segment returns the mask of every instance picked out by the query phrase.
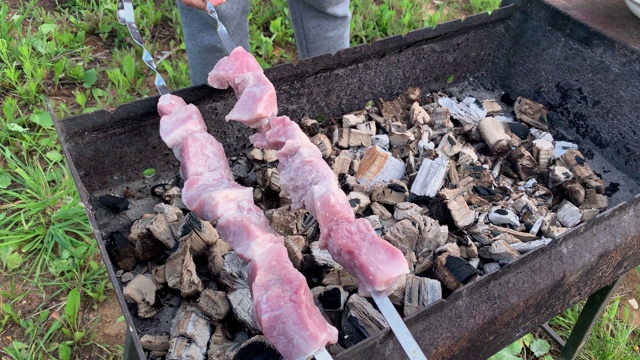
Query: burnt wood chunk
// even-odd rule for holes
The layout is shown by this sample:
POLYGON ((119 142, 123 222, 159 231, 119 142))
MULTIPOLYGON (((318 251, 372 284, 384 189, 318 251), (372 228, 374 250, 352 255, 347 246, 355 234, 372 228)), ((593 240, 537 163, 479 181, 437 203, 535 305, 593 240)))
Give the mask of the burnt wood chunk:
POLYGON ((184 217, 180 227, 181 242, 187 236, 191 242, 190 252, 196 257, 202 255, 209 247, 214 245, 219 240, 219 236, 216 230, 209 222, 200 220, 193 213, 189 213, 184 217))
POLYGON ((425 109, 421 107, 418 102, 414 102, 409 109, 410 123, 415 126, 426 125, 432 127, 436 124, 434 121, 425 109))
POLYGON ((143 261, 153 259, 163 254, 167 248, 162 242, 154 237, 152 233, 148 230, 148 226, 155 216, 154 214, 145 214, 132 224, 131 231, 128 237, 129 241, 133 243, 135 251, 134 253, 136 258, 143 261))
POLYGON ((279 353, 269 342, 263 335, 257 335, 244 342, 230 352, 228 356, 230 360, 243 360, 247 359, 258 360, 280 360, 283 358, 279 353))
POLYGON ((301 122, 301 128, 304 133, 310 137, 315 136, 319 131, 319 126, 318 121, 307 117, 305 117, 301 122))
POLYGON ((349 174, 349 170, 352 160, 352 158, 348 150, 342 150, 338 156, 334 158, 332 168, 333 172, 337 175, 349 174))
POLYGON ((549 179, 548 184, 550 188, 556 188, 560 186, 566 182, 573 179, 573 174, 570 170, 563 166, 557 165, 549 167, 548 177, 549 179))
POLYGON ((264 160, 264 153, 262 149, 256 148, 251 148, 251 149, 247 154, 247 158, 255 162, 260 162, 264 160))
POLYGON ((336 128, 333 135, 333 144, 339 148, 344 149, 348 149, 349 147, 349 141, 351 129, 347 128, 336 128))
POLYGON ((360 113, 355 113, 347 114, 342 117, 342 126, 345 128, 351 128, 355 127, 360 124, 364 123, 367 120, 362 112, 360 113))
POLYGON ((530 131, 529 127, 521 123, 517 122, 507 122, 506 124, 513 135, 517 136, 520 140, 527 140, 530 133, 530 131))
POLYGON ((361 214, 368 208, 371 203, 369 196, 360 192, 352 191, 348 195, 349 202, 354 212, 354 213, 361 214))
POLYGON ((379 311, 377 310, 364 298, 354 294, 348 299, 345 311, 343 315, 342 328, 340 335, 343 344, 348 348, 367 338, 371 335, 376 333, 388 326, 387 322, 379 311))
POLYGON ((404 303, 405 293, 406 280, 408 275, 401 275, 401 276, 398 281, 398 285, 397 286, 392 293, 388 295, 390 301, 395 305, 399 306, 403 306, 404 303))
POLYGON ((510 150, 511 142, 511 137, 507 135, 502 124, 492 117, 485 117, 478 125, 478 130, 481 135, 493 153, 498 154, 503 154, 510 150))
POLYGON ((136 265, 136 260, 134 254, 134 248, 129 241, 126 236, 121 232, 117 231, 110 234, 110 239, 112 247, 110 248, 110 252, 119 268, 125 270, 132 270, 136 265))
POLYGON ((376 102, 380 115, 385 119, 391 122, 403 122, 407 121, 408 115, 408 110, 413 103, 420 101, 421 92, 419 88, 416 87, 410 88, 398 97, 389 101, 385 101, 379 98, 376 102))
POLYGON ((228 293, 227 296, 232 310, 237 319, 248 329, 252 331, 256 331, 257 327, 254 322, 253 312, 253 308, 251 300, 251 291, 247 288, 243 288, 228 293))
POLYGON ((172 249, 176 242, 173 229, 170 227, 169 223, 166 218, 163 214, 156 214, 155 216, 148 225, 148 230, 152 233, 154 237, 162 242, 168 249, 172 249))
POLYGON ((393 217, 397 220, 400 221, 407 219, 411 221, 411 223, 415 225, 422 221, 423 221, 423 209, 416 204, 409 202, 403 202, 395 205, 393 217))
POLYGON ((445 289, 447 289, 450 293, 462 286, 462 284, 449 270, 446 265, 447 259, 450 255, 448 253, 444 253, 436 257, 435 261, 431 270, 432 277, 439 281, 445 289))
POLYGON ((171 323, 170 336, 170 347, 168 352, 167 359, 175 360, 186 359, 204 359, 211 333, 210 319, 195 306, 189 303, 182 303, 171 323))
POLYGON ((170 344, 170 339, 168 335, 156 335, 144 334, 140 339, 141 345, 143 349, 148 350, 152 352, 153 356, 165 356, 169 350, 170 344))
POLYGON ((165 264, 165 276, 167 280, 167 285, 171 288, 180 290, 182 297, 197 296, 203 289, 203 284, 196 272, 196 268, 190 251, 191 243, 190 239, 186 237, 185 241, 181 241, 177 249, 170 255, 165 264))
POLYGON ((370 121, 358 125, 357 124, 356 129, 371 136, 377 135, 376 134, 376 125, 375 121, 370 121))
POLYGON ((375 185, 372 191, 371 196, 371 200, 384 204, 390 205, 394 205, 398 203, 403 202, 408 198, 409 192, 406 186, 402 181, 396 180, 392 180, 386 184, 379 184, 375 185))
POLYGON ((159 310, 156 304, 156 291, 157 289, 153 281, 150 277, 141 274, 138 275, 125 286, 123 290, 123 295, 128 302, 135 302, 138 306, 138 316, 141 318, 149 318, 154 316, 159 310))
POLYGON ((407 317, 416 313, 442 298, 442 291, 440 282, 437 280, 411 275, 407 275, 407 279, 405 288, 404 307, 404 316, 407 317))
POLYGON ((224 258, 224 265, 219 277, 219 280, 222 286, 229 292, 240 289, 249 289, 248 280, 248 264, 242 261, 238 255, 234 252, 229 252, 224 258))
POLYGON ((370 206, 371 209, 374 214, 378 216, 381 220, 391 219, 393 215, 387 209, 383 204, 376 202, 372 202, 370 206))
POLYGON ((167 283, 165 272, 165 265, 161 265, 156 267, 151 270, 152 278, 153 281, 158 289, 164 287, 167 283))
POLYGON ((344 290, 341 286, 337 285, 330 285, 325 288, 323 292, 318 295, 318 300, 322 306, 325 311, 339 311, 343 310, 347 300, 348 292, 344 290))
POLYGON ((499 226, 496 226, 492 224, 489 224, 489 228, 491 232, 494 236, 498 236, 504 234, 512 236, 517 240, 525 242, 530 241, 536 240, 539 238, 535 234, 527 233, 499 226))
POLYGON ((514 109, 517 119, 528 125, 547 132, 549 129, 547 117, 548 111, 543 105, 523 97, 518 97, 514 105, 514 109))
POLYGON ((119 213, 128 209, 129 203, 127 199, 122 197, 116 196, 110 194, 106 194, 99 197, 98 201, 104 206, 115 213, 119 213))
POLYGON ((414 226, 410 220, 406 219, 400 221, 387 230, 384 236, 384 238, 406 255, 413 251, 416 247, 416 243, 420 234, 418 229, 414 226))
POLYGON ((318 240, 310 244, 311 253, 315 263, 319 266, 334 268, 341 268, 342 266, 335 261, 331 256, 328 250, 324 249, 324 250, 320 249, 318 240))
POLYGON ((586 189, 585 194, 585 200, 581 206, 581 208, 586 209, 591 209, 593 208, 602 211, 606 210, 608 206, 608 199, 606 195, 601 194, 597 193, 597 189, 586 189))
POLYGON ((342 286, 345 290, 350 291, 356 290, 358 286, 357 279, 342 268, 334 268, 329 271, 322 279, 322 284, 326 286, 334 285, 338 285, 342 286))
POLYGON ((445 156, 440 156, 434 160, 424 158, 414 181, 411 187, 411 193, 421 196, 435 197, 437 193, 442 187, 449 168, 449 161, 445 156))
POLYGON ((554 159, 554 145, 550 142, 545 139, 538 139, 533 141, 533 155, 541 169, 546 169, 554 159))
POLYGON ((287 250, 288 256, 292 263, 295 268, 299 270, 301 267, 303 256, 302 252, 306 245, 306 237, 299 235, 291 235, 285 237, 284 243, 287 250))
POLYGON ((207 267, 212 278, 217 278, 220 274, 223 268, 224 264, 224 256, 232 250, 231 245, 221 239, 219 239, 216 243, 207 250, 207 267))
POLYGON ((566 198, 572 203, 576 206, 580 206, 584 202, 586 194, 586 190, 581 184, 576 181, 569 181, 562 184, 562 189, 564 190, 566 198))
POLYGON ((447 207, 454 222, 455 226, 461 229, 472 224, 475 220, 475 211, 470 210, 463 196, 458 196, 456 199, 450 200, 445 201, 447 207))
POLYGON ((517 259, 520 255, 520 253, 511 247, 506 241, 502 240, 497 240, 492 243, 489 252, 491 257, 495 260, 502 263, 508 263, 512 262, 517 259))
POLYGON ((216 326, 215 330, 210 340, 207 355, 209 360, 229 359, 228 358, 229 353, 240 344, 227 338, 225 335, 224 326, 216 326))
POLYGON ((477 276, 479 272, 467 261, 460 257, 451 255, 447 256, 445 266, 454 277, 462 284, 466 284, 472 280, 477 276))
POLYGON ((439 153, 444 155, 449 158, 450 158, 456 155, 460 152, 462 148, 462 144, 456 138, 451 131, 443 136, 438 148, 439 153))
POLYGON ((511 165, 514 170, 522 180, 526 181, 530 179, 538 176, 539 172, 538 164, 531 154, 521 145, 515 149, 510 152, 507 158, 511 165))
POLYGON ((295 234, 297 233, 297 221, 296 213, 290 209, 290 205, 282 207, 265 211, 265 215, 269 221, 272 228, 279 234, 285 236, 295 234))
POLYGON ((204 354, 200 351, 203 350, 199 347, 190 339, 183 337, 176 337, 170 339, 170 347, 166 356, 165 360, 181 360, 185 359, 194 360, 205 360, 204 354))
POLYGON ((361 160, 355 177, 362 185, 370 186, 379 183, 387 182, 393 179, 399 179, 404 175, 406 168, 404 162, 395 158, 388 152, 382 148, 377 146, 372 146, 366 149, 361 160))
POLYGON ((230 305, 225 292, 221 291, 215 291, 211 289, 205 289, 201 294, 198 300, 198 307, 204 314, 210 317, 213 322, 220 322, 230 311, 230 305))
POLYGON ((371 134, 368 132, 355 129, 351 129, 349 133, 349 139, 348 143, 349 147, 367 147, 371 146, 371 134))
POLYGON ((586 160, 583 154, 577 150, 571 149, 566 152, 557 160, 558 164, 563 166, 569 169, 574 175, 577 180, 582 183, 585 183, 589 180, 595 177, 592 169, 586 160))
POLYGON ((493 115, 498 113, 502 111, 502 107, 497 103, 495 99, 486 99, 488 100, 483 100, 481 103, 487 114, 488 115, 493 115))
POLYGON ((322 155, 325 159, 329 157, 331 155, 332 151, 331 141, 329 139, 326 135, 322 133, 318 133, 310 139, 311 142, 318 147, 322 155))

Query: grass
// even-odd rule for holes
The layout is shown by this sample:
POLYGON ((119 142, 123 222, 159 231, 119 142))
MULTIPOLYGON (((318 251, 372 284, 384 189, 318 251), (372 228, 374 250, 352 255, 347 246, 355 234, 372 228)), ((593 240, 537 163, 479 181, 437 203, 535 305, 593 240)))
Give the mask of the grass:
MULTIPOLYGON (((114 359, 122 357, 122 346, 103 342, 99 314, 109 296, 110 284, 83 208, 65 162, 46 104, 48 97, 58 117, 63 118, 101 108, 112 109, 120 104, 155 94, 150 70, 141 65, 139 49, 131 42, 126 28, 116 22, 116 1, 43 0, 15 1, 0 1, 0 128, 0 239, 0 359, 114 359)), ((354 45, 440 23, 444 21, 497 7, 498 0, 418 2, 406 0, 352 0, 351 41, 354 45)), ((173 0, 140 0, 135 2, 138 27, 151 53, 162 57, 156 62, 171 89, 183 88, 190 84, 178 13, 173 0)), ((252 0, 252 12, 250 16, 250 41, 252 50, 263 66, 296 60, 295 41, 285 0, 252 0)), ((624 337, 625 331, 617 331, 611 337, 597 335, 593 347, 624 337)), ((530 351, 531 343, 521 340, 521 351, 530 351)), ((566 325, 575 320, 566 312, 566 325)), ((605 326, 618 324, 607 318, 605 326)))

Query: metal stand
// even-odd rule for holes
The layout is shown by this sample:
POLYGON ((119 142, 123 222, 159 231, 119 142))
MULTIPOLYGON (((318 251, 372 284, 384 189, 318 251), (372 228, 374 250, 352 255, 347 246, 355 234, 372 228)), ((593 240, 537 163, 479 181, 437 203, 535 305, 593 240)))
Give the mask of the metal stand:
POLYGON ((541 327, 547 334, 563 348, 557 360, 572 360, 576 359, 579 353, 586 342, 595 325, 601 316, 608 304, 615 290, 624 278, 624 276, 620 276, 616 281, 592 294, 588 299, 566 343, 546 324, 541 327))

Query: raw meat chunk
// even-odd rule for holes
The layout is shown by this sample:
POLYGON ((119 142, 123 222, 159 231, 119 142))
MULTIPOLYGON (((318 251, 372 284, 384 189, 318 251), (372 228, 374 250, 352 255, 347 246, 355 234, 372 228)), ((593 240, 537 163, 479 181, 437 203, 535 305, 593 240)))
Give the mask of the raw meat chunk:
POLYGON ((170 114, 163 116, 160 121, 160 136, 167 146, 173 149, 175 157, 180 160, 182 140, 190 134, 198 132, 206 132, 206 125, 198 108, 194 104, 189 104, 175 110, 170 114))
POLYGON ((250 208, 255 206, 253 203, 253 189, 245 187, 227 179, 223 173, 215 172, 199 176, 195 176, 188 179, 185 183, 182 198, 185 205, 199 217, 211 222, 217 221, 224 216, 229 216, 248 215, 256 212, 250 208))
POLYGON ((180 171, 183 179, 188 179, 194 176, 198 176, 203 175, 209 172, 218 171, 222 172, 228 180, 233 180, 233 176, 227 160, 223 145, 211 135, 205 132, 196 132, 188 135, 182 142, 181 161, 180 171))
POLYGON ((277 113, 277 99, 275 90, 273 86, 264 74, 251 74, 247 76, 244 76, 237 80, 239 90, 237 103, 231 111, 225 118, 228 121, 237 121, 253 128, 261 129, 268 125, 270 118, 274 117, 277 113))
POLYGON ((336 343, 338 336, 338 330, 327 323, 314 303, 312 295, 307 285, 305 277, 293 268, 288 258, 286 249, 281 246, 272 246, 251 262, 249 269, 249 280, 253 297, 254 315, 260 329, 286 360, 305 360, 322 349, 328 343, 336 343))
POLYGON ((230 244, 236 252, 243 260, 248 262, 257 257, 274 244, 278 244, 284 248, 284 237, 278 235, 270 226, 266 218, 262 213, 262 218, 258 221, 248 221, 246 217, 231 217, 225 216, 218 221, 216 228, 220 237, 230 244))
POLYGON ((389 243, 378 237, 367 219, 358 219, 351 223, 344 222, 331 229, 327 248, 335 261, 342 265, 348 272, 356 276, 359 284, 359 294, 363 296, 370 296, 369 289, 384 292, 388 295, 397 287, 397 282, 402 275, 409 273, 409 268, 402 252, 389 243))
POLYGON ((211 86, 218 89, 225 89, 231 86, 237 92, 237 85, 234 80, 240 75, 259 74, 263 74, 263 70, 255 58, 243 48, 238 46, 228 56, 223 58, 218 61, 208 76, 208 81, 211 86))
POLYGON ((179 108, 183 107, 187 105, 183 99, 175 95, 167 94, 161 96, 157 106, 158 112, 161 117, 172 113, 179 108))

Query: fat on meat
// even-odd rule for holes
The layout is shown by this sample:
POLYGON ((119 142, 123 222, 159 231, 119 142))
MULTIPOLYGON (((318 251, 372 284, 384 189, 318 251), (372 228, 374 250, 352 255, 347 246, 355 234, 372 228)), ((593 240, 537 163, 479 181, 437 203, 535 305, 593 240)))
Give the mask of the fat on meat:
POLYGON ((249 279, 254 300, 253 306, 255 319, 260 329, 286 360, 304 360, 318 352, 328 343, 336 343, 338 338, 338 332, 336 328, 328 324, 322 316, 314 303, 312 294, 307 285, 305 277, 294 268, 288 258, 286 248, 274 245, 251 262, 249 266, 249 279))
POLYGON ((203 175, 210 172, 219 171, 223 173, 228 180, 233 180, 232 172, 229 166, 223 146, 216 138, 206 132, 198 132, 190 134, 182 141, 181 156, 181 165, 180 170, 182 178, 186 180, 192 177, 203 175))
POLYGON ((190 104, 176 109, 171 113, 160 118, 160 135, 165 144, 173 150, 176 158, 181 159, 181 147, 183 139, 190 134, 200 132, 206 132, 207 128, 199 109, 194 104, 190 104))
POLYGON ((175 95, 169 94, 165 94, 160 97, 159 101, 157 106, 158 112, 161 117, 170 114, 179 108, 183 107, 187 105, 185 101, 180 97, 175 95))
POLYGON ((395 289, 401 276, 409 273, 408 264, 402 253, 391 244, 379 238, 367 219, 360 218, 351 223, 345 222, 333 227, 328 234, 330 240, 327 243, 327 248, 334 260, 340 264, 350 273, 356 276, 359 284, 358 291, 361 296, 370 296, 369 290, 380 291, 390 295, 395 289))
POLYGON ((216 229, 221 238, 230 244, 234 249, 241 259, 248 262, 256 258, 269 249, 272 245, 279 245, 284 247, 284 238, 276 233, 270 226, 266 217, 262 212, 262 217, 253 221, 247 221, 247 217, 233 217, 225 216, 217 222, 216 229))
POLYGON ((255 58, 243 48, 238 46, 226 57, 224 57, 218 61, 208 76, 208 83, 213 87, 219 89, 225 89, 230 86, 238 93, 236 80, 240 75, 263 74, 263 70, 255 58))

